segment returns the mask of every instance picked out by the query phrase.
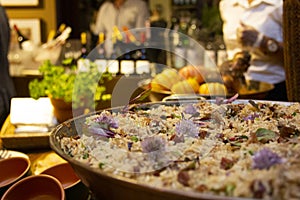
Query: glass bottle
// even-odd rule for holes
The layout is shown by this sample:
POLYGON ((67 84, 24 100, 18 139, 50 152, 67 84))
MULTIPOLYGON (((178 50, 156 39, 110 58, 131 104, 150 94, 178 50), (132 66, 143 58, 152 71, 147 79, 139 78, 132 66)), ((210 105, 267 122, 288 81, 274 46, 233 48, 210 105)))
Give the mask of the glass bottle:
POLYGON ((103 32, 100 32, 98 35, 98 40, 97 45, 95 49, 96 49, 96 56, 95 61, 94 61, 97 66, 99 72, 108 72, 107 65, 107 58, 106 58, 104 45, 105 39, 104 41, 105 36, 103 32))
POLYGON ((57 30, 55 34, 53 39, 57 38, 60 34, 61 35, 66 28, 66 24, 62 23, 57 30))
POLYGON ((109 57, 107 61, 107 66, 108 72, 115 76, 115 75, 119 74, 120 69, 119 64, 117 49, 117 39, 115 35, 113 35, 111 39, 112 40, 107 40, 109 48, 111 48, 111 53, 109 53, 109 57))
POLYGON ((53 40, 55 36, 56 32, 55 34, 55 30, 50 30, 50 31, 47 37, 47 42, 49 42, 53 40))
POLYGON ((209 42, 206 43, 205 49, 204 62, 204 66, 207 67, 215 67, 216 65, 216 54, 215 50, 214 45, 213 43, 209 41, 209 42))
POLYGON ((222 43, 218 45, 220 46, 219 47, 217 53, 217 65, 219 66, 227 60, 227 54, 226 50, 225 45, 226 44, 222 43))
POLYGON ((120 62, 120 73, 125 75, 126 76, 130 75, 135 73, 135 64, 133 56, 133 49, 135 49, 135 46, 137 42, 137 40, 135 36, 128 28, 129 27, 124 26, 123 29, 123 30, 125 34, 125 43, 122 45, 124 50, 124 53, 120 62))
MULTIPOLYGON (((89 71, 89 61, 90 60, 86 59, 88 54, 87 51, 87 46, 86 48, 87 42, 87 36, 86 32, 82 32, 80 36, 81 52, 81 54, 77 60, 77 66, 79 71, 89 71)), ((76 58, 75 59, 76 61, 76 58)))
POLYGON ((31 47, 29 46, 33 45, 29 43, 32 43, 28 40, 30 39, 24 35, 19 29, 16 24, 13 26, 15 31, 17 35, 17 40, 19 44, 20 49, 26 50, 30 50, 31 47))
POLYGON ((149 60, 147 56, 147 45, 148 43, 146 41, 146 34, 145 32, 141 32, 140 37, 141 35, 140 42, 140 47, 136 52, 136 58, 137 56, 135 63, 135 68, 136 74, 150 74, 150 64, 149 60))
POLYGON ((87 49, 87 34, 86 32, 82 32, 80 36, 81 40, 80 39, 81 45, 81 53, 80 58, 86 58, 88 54, 87 49))

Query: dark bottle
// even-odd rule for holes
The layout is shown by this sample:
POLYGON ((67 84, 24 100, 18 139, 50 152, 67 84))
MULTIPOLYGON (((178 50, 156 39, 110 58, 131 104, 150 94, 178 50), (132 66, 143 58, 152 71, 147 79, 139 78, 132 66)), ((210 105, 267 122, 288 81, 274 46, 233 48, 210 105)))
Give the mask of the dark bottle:
POLYGON ((136 49, 135 58, 135 70, 136 74, 150 74, 150 62, 148 58, 147 51, 147 45, 148 43, 146 39, 145 32, 142 32, 140 36, 141 36, 140 41, 140 47, 137 51, 136 49))
POLYGON ((107 66, 108 72, 115 76, 116 75, 120 73, 119 59, 118 61, 119 55, 119 49, 117 43, 117 39, 115 35, 113 35, 111 39, 111 53, 108 53, 107 66))
POLYGON ((81 46, 81 54, 78 59, 74 58, 77 60, 77 66, 79 71, 88 71, 89 69, 89 59, 86 59, 88 54, 87 51, 87 36, 86 32, 82 32, 80 36, 81 40, 80 38, 81 46))
POLYGON ((172 36, 173 42, 172 40, 173 44, 172 44, 174 49, 173 58, 173 66, 178 69, 184 67, 186 63, 185 59, 186 55, 186 50, 184 46, 183 37, 187 37, 186 36, 179 32, 179 26, 175 26, 174 29, 174 31, 172 36))
POLYGON ((136 43, 137 41, 136 37, 135 36, 129 29, 126 25, 125 27, 124 25, 123 30, 126 36, 126 43, 132 42, 130 43, 136 43))
POLYGON ((126 76, 130 75, 135 73, 135 62, 133 57, 134 51, 138 42, 135 36, 128 28, 129 27, 124 26, 123 29, 123 30, 125 34, 125 41, 126 42, 122 43, 122 54, 123 53, 122 58, 120 62, 120 73, 125 75, 126 76), (124 54, 123 52, 124 51, 124 54))
POLYGON ((17 38, 19 45, 20 49, 23 49, 24 47, 24 42, 29 41, 29 40, 26 36, 22 34, 20 30, 18 29, 17 25, 14 25, 14 30, 15 30, 17 34, 17 38))
POLYGON ((107 63, 106 55, 105 51, 104 40, 105 36, 103 32, 101 32, 100 34, 99 32, 97 46, 95 48, 89 55, 90 56, 96 60, 94 61, 97 66, 98 70, 101 72, 108 72, 107 63), (93 54, 94 51, 97 54, 93 54))
POLYGON ((106 57, 105 47, 104 44, 105 40, 105 36, 103 32, 102 32, 98 34, 98 40, 96 48, 97 50, 97 55, 98 53, 97 59, 105 59, 106 57))
POLYGON ((81 38, 81 56, 79 57, 83 58, 86 58, 88 54, 87 49, 87 34, 86 32, 82 32, 80 36, 81 38))
POLYGON ((55 39, 61 35, 66 28, 66 24, 61 24, 57 30, 58 31, 52 30, 50 31, 47 38, 47 42, 49 42, 55 39))
POLYGON ((57 30, 55 34, 53 39, 57 38, 58 36, 62 34, 62 33, 66 28, 66 24, 62 23, 57 30))
POLYGON ((126 43, 125 46, 125 51, 122 57, 122 60, 120 60, 120 74, 125 74, 127 76, 135 73, 135 63, 133 58, 132 57, 132 51, 131 47, 129 43, 126 43))

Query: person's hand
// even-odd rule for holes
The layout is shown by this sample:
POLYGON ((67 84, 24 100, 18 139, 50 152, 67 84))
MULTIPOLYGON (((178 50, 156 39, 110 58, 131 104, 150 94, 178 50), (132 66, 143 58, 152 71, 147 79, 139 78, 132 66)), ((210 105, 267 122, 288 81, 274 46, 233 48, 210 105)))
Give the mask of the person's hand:
POLYGON ((260 43, 262 38, 259 36, 261 36, 259 32, 251 26, 246 25, 242 23, 241 22, 241 26, 237 29, 237 39, 240 44, 244 47, 259 47, 260 43))

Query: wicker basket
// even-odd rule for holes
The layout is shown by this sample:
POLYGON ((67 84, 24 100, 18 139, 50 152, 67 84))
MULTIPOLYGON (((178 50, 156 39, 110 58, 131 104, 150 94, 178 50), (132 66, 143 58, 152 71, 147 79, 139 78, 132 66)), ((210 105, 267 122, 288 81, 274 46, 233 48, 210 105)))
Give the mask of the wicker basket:
POLYGON ((286 72, 286 83, 288 99, 290 101, 300 101, 300 0, 284 0, 283 9, 283 25, 284 47, 284 64, 286 72))

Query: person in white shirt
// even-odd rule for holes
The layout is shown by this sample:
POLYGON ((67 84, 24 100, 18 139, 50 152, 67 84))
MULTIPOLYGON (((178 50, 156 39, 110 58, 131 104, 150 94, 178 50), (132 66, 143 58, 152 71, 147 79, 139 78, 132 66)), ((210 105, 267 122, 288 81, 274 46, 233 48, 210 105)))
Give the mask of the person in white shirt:
POLYGON ((116 30, 115 27, 117 27, 120 32, 124 31, 124 27, 129 30, 140 28, 144 28, 147 20, 149 20, 150 15, 150 11, 146 2, 142 0, 106 0, 100 7, 96 18, 95 23, 91 28, 94 35, 99 35, 99 33, 103 33, 105 36, 105 53, 108 58, 113 54, 114 49, 112 41, 112 37, 116 30))
POLYGON ((275 88, 269 94, 265 99, 274 100, 286 101, 287 99, 285 80, 285 75, 283 53, 283 26, 282 22, 283 8, 283 0, 221 0, 219 6, 222 22, 223 20, 223 38, 225 43, 228 56, 228 59, 232 59, 235 53, 245 50, 249 51, 251 55, 251 59, 250 66, 245 74, 246 79, 259 81, 274 84, 275 88))
POLYGON ((142 0, 111 0, 103 3, 99 9, 96 19, 95 25, 93 29, 94 34, 97 35, 101 32, 107 36, 111 36, 114 26, 117 26, 121 31, 125 25, 129 29, 145 27, 146 20, 148 20, 150 15, 150 10, 149 12, 148 6, 146 2, 142 0))

